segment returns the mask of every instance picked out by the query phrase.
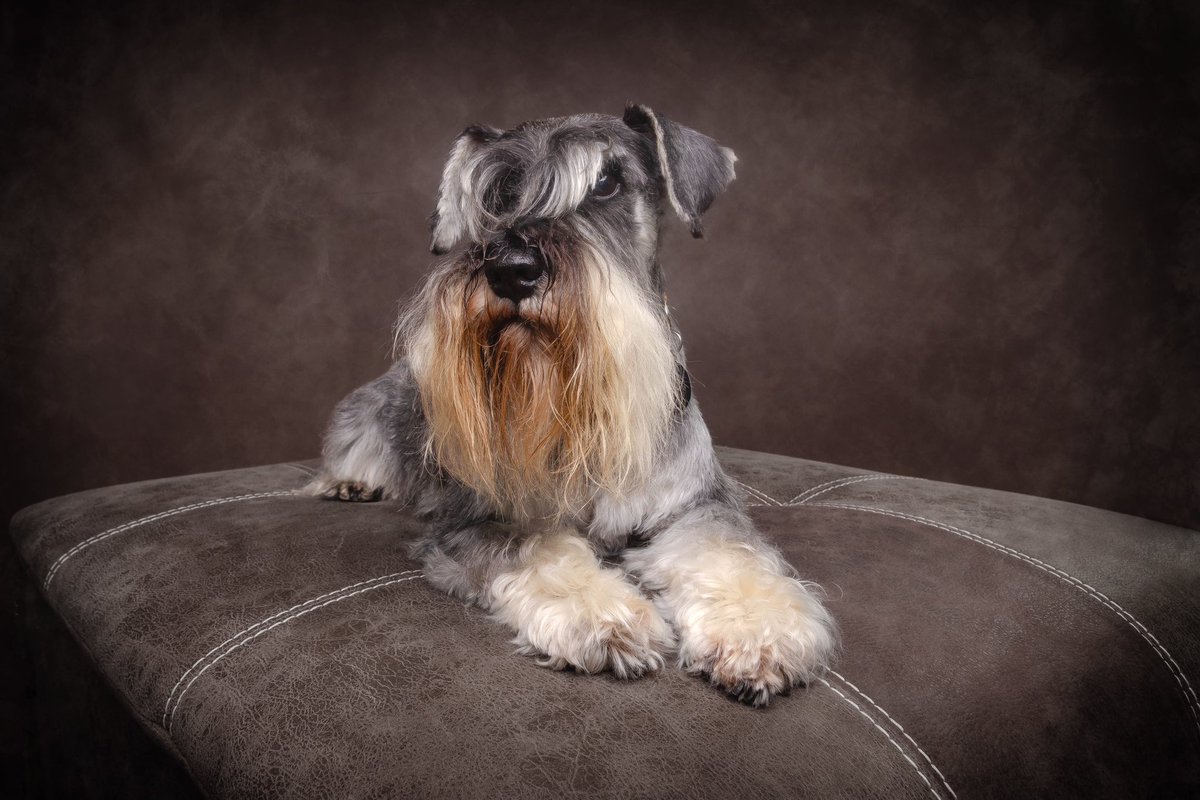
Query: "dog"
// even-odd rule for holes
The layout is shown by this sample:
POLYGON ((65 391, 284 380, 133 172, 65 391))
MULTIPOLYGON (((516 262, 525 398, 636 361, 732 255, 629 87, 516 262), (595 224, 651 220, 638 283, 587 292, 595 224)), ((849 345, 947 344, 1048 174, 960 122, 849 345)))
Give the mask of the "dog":
POLYGON ((592 113, 532 121, 507 131, 475 124, 458 136, 447 160, 431 225, 434 263, 424 285, 402 313, 394 337, 401 356, 385 375, 353 392, 336 407, 324 439, 322 470, 308 488, 316 496, 349 501, 392 499, 411 504, 426 528, 412 549, 432 585, 485 610, 515 631, 518 650, 546 667, 635 678, 663 667, 667 657, 754 707, 822 674, 836 651, 836 628, 816 586, 802 581, 748 519, 737 487, 718 463, 687 372, 681 337, 666 302, 657 241, 667 205, 700 237, 702 215, 735 177, 733 150, 642 105, 629 105, 622 117, 592 113))

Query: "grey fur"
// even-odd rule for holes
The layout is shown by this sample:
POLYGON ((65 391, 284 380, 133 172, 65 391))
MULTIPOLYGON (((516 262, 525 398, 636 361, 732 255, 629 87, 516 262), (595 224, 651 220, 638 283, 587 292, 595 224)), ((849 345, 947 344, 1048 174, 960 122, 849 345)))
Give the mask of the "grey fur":
MULTIPOLYGON (((645 106, 631 106, 623 118, 592 114, 529 122, 507 132, 475 125, 460 136, 448 162, 433 222, 433 250, 441 253, 466 240, 463 248, 435 264, 426 291, 455 270, 475 270, 489 247, 501 247, 507 234, 550 236, 561 230, 598 248, 653 298, 663 291, 663 273, 657 257, 660 207, 667 200, 698 236, 701 215, 733 178, 734 154, 703 135, 657 115, 645 106), (624 188, 610 202, 591 203, 585 191, 597 176, 577 174, 582 163, 617 168, 624 188)), ((427 529, 412 548, 432 584, 458 597, 493 611, 489 591, 496 577, 521 567, 526 557, 522 545, 539 532, 537 524, 508 521, 488 501, 455 479, 427 456, 428 427, 415 378, 404 356, 385 375, 350 394, 336 408, 325 438, 323 471, 311 485, 313 493, 329 498, 367 500, 383 497, 412 505, 427 529)), ((596 553, 620 559, 629 576, 654 592, 668 589, 669 562, 690 541, 743 543, 773 565, 782 563, 742 510, 739 492, 718 464, 696 400, 689 397, 674 419, 651 476, 638 490, 617 499, 598 489, 589 505, 574 512, 566 522, 587 537, 596 553)), ((716 664, 699 657, 683 665, 694 671, 713 671, 712 680, 748 702, 762 704, 783 687, 748 675, 743 679, 718 678, 716 664)), ((831 644, 802 666, 781 665, 786 685, 812 678, 827 662, 831 644)), ((833 626, 818 603, 811 622, 832 644, 833 626)), ((677 336, 674 348, 679 365, 685 364, 683 347, 677 336)))

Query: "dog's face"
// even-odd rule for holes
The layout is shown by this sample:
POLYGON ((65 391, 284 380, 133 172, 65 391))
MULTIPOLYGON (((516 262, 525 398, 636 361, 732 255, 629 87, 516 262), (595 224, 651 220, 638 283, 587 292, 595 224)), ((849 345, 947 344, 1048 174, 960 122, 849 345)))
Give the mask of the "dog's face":
POLYGON ((529 122, 508 131, 473 125, 458 137, 446 166, 433 223, 433 252, 442 256, 400 327, 430 426, 429 452, 441 467, 515 517, 576 511, 598 489, 622 495, 644 480, 665 437, 679 397, 679 357, 662 297, 662 274, 656 257, 661 200, 665 199, 700 236, 700 216, 733 177, 734 154, 707 137, 635 105, 622 117, 582 115, 529 122))

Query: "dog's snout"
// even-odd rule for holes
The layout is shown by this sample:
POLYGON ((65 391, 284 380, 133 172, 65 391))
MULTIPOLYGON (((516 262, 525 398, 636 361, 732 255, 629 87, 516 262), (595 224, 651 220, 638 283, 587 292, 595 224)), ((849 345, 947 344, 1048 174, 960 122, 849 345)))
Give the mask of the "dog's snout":
POLYGON ((493 258, 489 258, 485 263, 484 269, 487 280, 493 292, 500 297, 519 302, 535 293, 539 280, 546 271, 545 263, 539 250, 534 247, 506 247, 493 258))

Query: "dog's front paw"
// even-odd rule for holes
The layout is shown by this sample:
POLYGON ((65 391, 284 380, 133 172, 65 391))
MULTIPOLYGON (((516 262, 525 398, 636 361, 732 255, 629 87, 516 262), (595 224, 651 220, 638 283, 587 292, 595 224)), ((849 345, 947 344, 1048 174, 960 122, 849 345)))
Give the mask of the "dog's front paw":
POLYGON ((535 611, 528 627, 520 631, 514 640, 520 654, 538 656, 536 664, 558 671, 570 667, 585 674, 609 670, 622 679, 633 679, 662 668, 664 664, 663 652, 670 649, 673 639, 670 629, 649 601, 638 597, 608 601, 590 609, 573 598, 562 598, 545 604, 535 611))
POLYGON ((518 653, 538 656, 537 664, 554 669, 571 667, 580 672, 593 673, 610 670, 620 678, 636 678, 664 666, 664 653, 673 647, 673 632, 653 604, 627 582, 621 572, 590 562, 585 558, 566 557, 499 576, 491 587, 491 607, 496 617, 517 630, 518 653))
POLYGON ((831 662, 837 642, 833 621, 820 602, 804 584, 788 577, 763 571, 739 580, 722 581, 708 587, 680 616, 680 664, 687 671, 708 676, 710 681, 741 701, 754 706, 765 706, 773 696, 818 676, 831 662))
POLYGON ((360 502, 375 502, 382 498, 383 491, 381 487, 371 488, 360 482, 348 481, 342 481, 328 491, 326 497, 343 501, 360 502))
POLYGON ((383 496, 383 487, 371 487, 362 482, 356 481, 340 481, 322 476, 313 480, 304 490, 309 494, 327 499, 355 502, 372 502, 380 500, 383 496))

